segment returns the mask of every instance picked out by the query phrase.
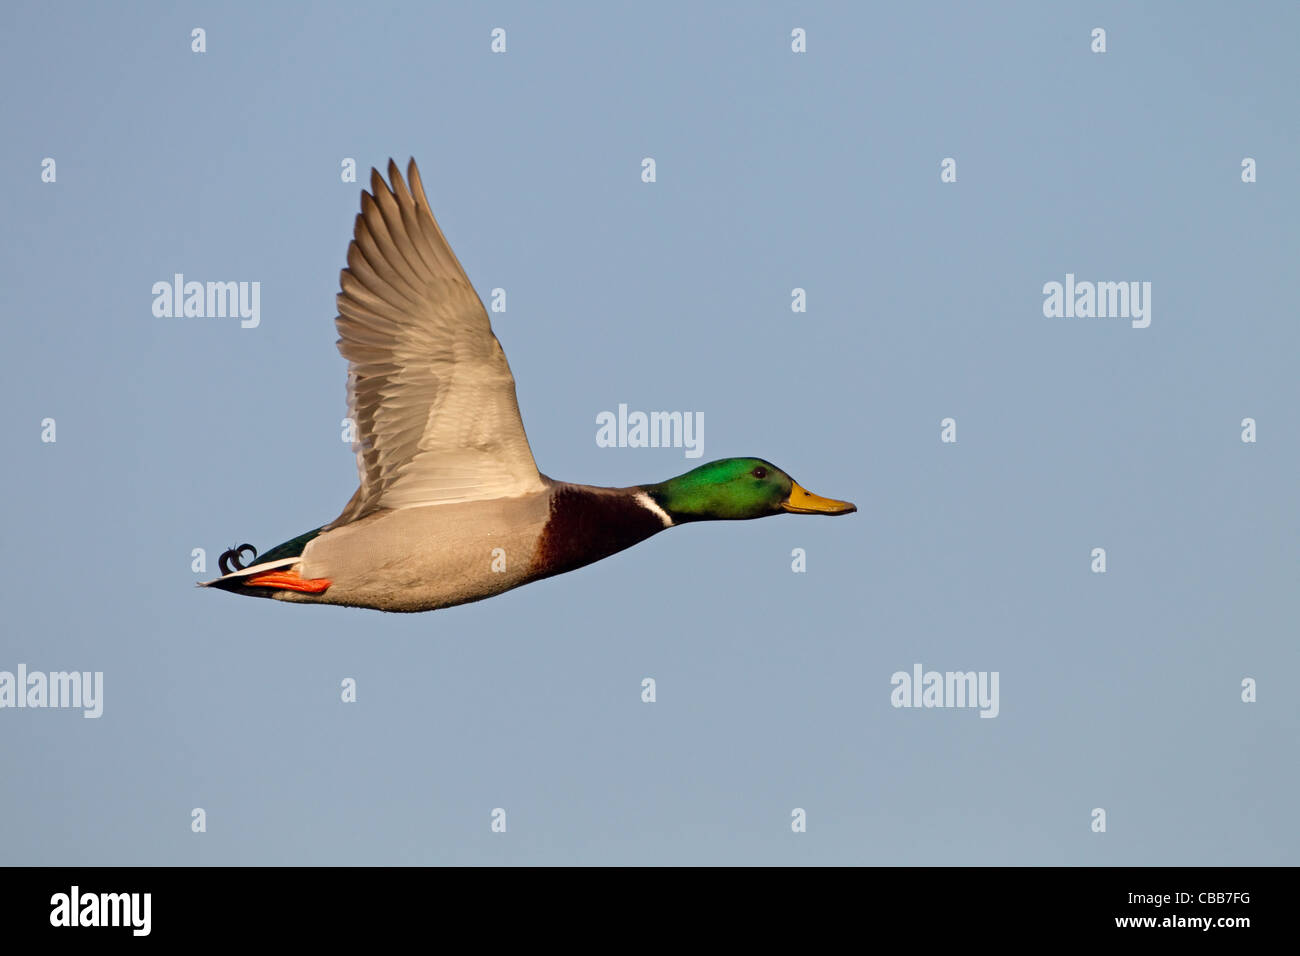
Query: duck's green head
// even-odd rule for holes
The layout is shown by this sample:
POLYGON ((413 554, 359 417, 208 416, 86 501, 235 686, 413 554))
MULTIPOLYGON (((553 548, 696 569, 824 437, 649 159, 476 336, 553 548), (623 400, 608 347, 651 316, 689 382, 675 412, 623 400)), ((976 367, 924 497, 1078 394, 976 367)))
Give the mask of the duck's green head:
POLYGON ((841 515, 857 511, 856 506, 849 502, 820 497, 805 490, 783 471, 765 460, 754 458, 731 458, 708 463, 667 481, 641 488, 677 523, 696 520, 731 520, 750 519, 783 513, 841 515))

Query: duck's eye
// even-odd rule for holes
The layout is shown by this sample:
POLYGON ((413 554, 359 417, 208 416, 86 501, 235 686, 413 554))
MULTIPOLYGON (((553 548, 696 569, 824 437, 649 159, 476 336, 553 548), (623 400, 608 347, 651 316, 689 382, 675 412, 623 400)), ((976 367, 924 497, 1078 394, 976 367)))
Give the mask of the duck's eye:
POLYGON ((767 473, 766 469, 761 467, 756 467, 752 472, 753 476, 758 479, 762 479, 766 477, 767 473))

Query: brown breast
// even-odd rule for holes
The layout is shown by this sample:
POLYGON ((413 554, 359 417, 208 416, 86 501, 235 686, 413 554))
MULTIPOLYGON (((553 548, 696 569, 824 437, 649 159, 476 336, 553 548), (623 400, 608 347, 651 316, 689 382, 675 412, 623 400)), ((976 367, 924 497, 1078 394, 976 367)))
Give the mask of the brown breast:
POLYGON ((552 497, 549 518, 543 530, 534 561, 534 569, 538 576, 548 576, 569 571, 606 557, 642 541, 665 528, 662 517, 639 504, 634 496, 638 489, 609 489, 562 485, 552 497))

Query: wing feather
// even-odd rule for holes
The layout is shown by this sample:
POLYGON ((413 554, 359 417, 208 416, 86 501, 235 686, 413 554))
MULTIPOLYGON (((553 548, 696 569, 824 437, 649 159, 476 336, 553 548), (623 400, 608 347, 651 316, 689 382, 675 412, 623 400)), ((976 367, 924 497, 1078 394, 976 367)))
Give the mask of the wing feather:
POLYGON ((360 488, 331 528, 378 510, 523 495, 544 489, 529 447, 518 408, 514 378, 483 306, 432 214, 414 160, 408 165, 408 184, 390 159, 387 182, 373 169, 369 193, 364 191, 337 297, 338 350, 348 362, 348 407, 355 426, 360 488))

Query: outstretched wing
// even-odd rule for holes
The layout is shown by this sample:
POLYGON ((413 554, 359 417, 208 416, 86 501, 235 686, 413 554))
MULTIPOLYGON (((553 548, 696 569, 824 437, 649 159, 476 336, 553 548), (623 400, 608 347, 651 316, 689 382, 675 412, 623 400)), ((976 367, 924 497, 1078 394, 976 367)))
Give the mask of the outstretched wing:
POLYGON ((355 427, 360 488, 331 528, 378 510, 525 495, 543 488, 520 418, 513 376, 484 307, 432 215, 414 160, 408 166, 409 191, 392 159, 387 167, 391 188, 373 168, 370 192, 364 192, 337 298, 339 351, 348 361, 348 405, 355 427))

